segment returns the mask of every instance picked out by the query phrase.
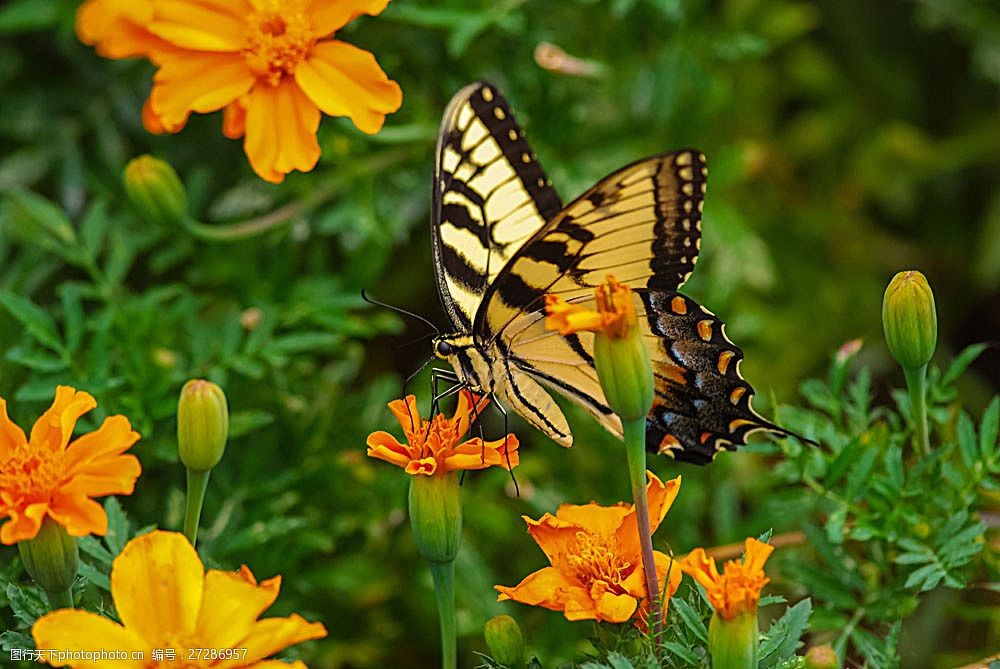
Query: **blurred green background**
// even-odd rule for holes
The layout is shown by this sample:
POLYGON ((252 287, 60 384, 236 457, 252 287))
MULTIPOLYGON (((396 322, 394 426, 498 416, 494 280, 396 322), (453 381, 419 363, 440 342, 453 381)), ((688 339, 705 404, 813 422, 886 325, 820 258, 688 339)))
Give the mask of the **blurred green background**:
MULTIPOLYGON (((102 60, 73 36, 74 1, 13 0, 0 6, 0 390, 17 422, 28 426, 63 382, 94 393, 101 405, 85 428, 110 412, 128 415, 144 437, 135 450, 145 466, 135 496, 121 500, 134 525, 181 526, 183 473, 174 450, 176 396, 185 379, 205 376, 225 386, 233 415, 233 438, 209 489, 200 546, 209 563, 230 568, 246 562, 261 577, 284 574, 283 592, 271 613, 296 612, 325 622, 331 635, 299 650, 312 667, 434 666, 438 635, 430 578, 409 537, 404 474, 363 454, 366 434, 395 427, 384 405, 430 352, 423 326, 362 303, 360 289, 445 324, 435 292, 427 223, 436 126, 451 94, 473 79, 487 78, 504 91, 556 188, 567 201, 608 172, 645 155, 690 146, 707 153, 710 171, 701 261, 685 291, 718 314, 747 356, 741 371, 757 390, 756 408, 795 402, 801 380, 824 372, 832 351, 849 339, 864 338, 861 361, 873 367, 879 394, 902 381, 881 343, 881 293, 896 270, 920 268, 936 289, 942 359, 971 342, 998 339, 1000 323, 1000 5, 986 0, 865 1, 683 0, 395 2, 378 18, 362 17, 337 36, 372 52, 403 89, 403 105, 377 137, 364 136, 343 119, 325 119, 320 130, 321 162, 311 174, 292 174, 281 187, 263 183, 250 172, 240 144, 222 138, 220 114, 194 118, 179 136, 154 137, 141 130, 140 113, 153 69, 147 62, 102 60), (298 211, 290 225, 251 241, 215 246, 137 218, 125 199, 119 175, 129 158, 148 152, 172 162, 187 185, 195 213, 207 223, 245 220, 293 203, 298 211), (40 307, 36 328, 53 328, 50 346, 38 343, 10 313, 32 309, 23 300, 40 307), (586 72, 576 75, 551 61, 562 52, 586 72)), ((485 619, 506 612, 522 621, 530 648, 551 668, 585 652, 590 629, 551 612, 495 602, 494 583, 514 584, 545 561, 525 532, 521 513, 537 517, 562 502, 614 502, 629 495, 620 446, 581 413, 571 412, 577 445, 567 453, 517 421, 511 425, 523 444, 518 496, 500 470, 465 478, 466 532, 459 564, 460 665, 474 666, 485 619)), ((661 476, 684 475, 683 492, 654 541, 677 552, 795 528, 794 512, 781 505, 766 457, 737 453, 703 469, 653 462, 661 476)), ((995 650, 975 646, 982 635, 959 633, 953 598, 909 641, 905 667, 942 667, 995 650)), ((994 347, 978 360, 963 389, 977 413, 1000 384, 1000 352, 994 347)), ((777 576, 773 588, 795 597, 796 587, 777 576)), ((410 386, 427 402, 426 374, 410 386)))

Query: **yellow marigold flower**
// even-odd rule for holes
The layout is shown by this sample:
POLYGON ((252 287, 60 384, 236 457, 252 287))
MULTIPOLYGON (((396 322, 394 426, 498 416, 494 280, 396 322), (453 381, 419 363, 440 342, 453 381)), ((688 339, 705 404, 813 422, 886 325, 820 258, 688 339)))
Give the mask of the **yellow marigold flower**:
POLYGON ((395 400, 387 404, 403 429, 407 444, 402 444, 392 435, 383 431, 373 432, 367 439, 368 455, 404 468, 407 474, 428 476, 458 470, 476 470, 494 466, 511 469, 519 464, 517 436, 510 434, 499 440, 487 442, 478 437, 462 442, 474 418, 484 410, 489 400, 485 397, 475 398, 468 390, 459 392, 458 402, 455 413, 451 419, 439 414, 429 421, 420 418, 415 396, 409 394, 405 400, 395 400))
MULTIPOLYGON (((537 521, 524 516, 530 534, 546 555, 551 565, 533 573, 515 587, 494 586, 499 593, 498 601, 510 600, 563 612, 570 621, 591 619, 616 623, 627 621, 639 611, 646 592, 635 506, 622 503, 608 507, 591 503, 586 505, 561 505, 555 516, 547 514, 537 521)), ((665 484, 648 471, 648 484, 646 489, 650 512, 651 531, 655 532, 677 496, 682 481, 679 476, 665 484)), ((667 599, 676 592, 681 580, 680 570, 665 553, 654 551, 659 587, 667 599)))
POLYGON ((546 294, 545 307, 547 316, 545 323, 546 328, 559 331, 564 336, 583 330, 595 332, 602 332, 612 339, 625 337, 636 322, 636 312, 631 287, 621 284, 612 275, 608 275, 606 284, 601 284, 595 291, 597 311, 587 308, 580 304, 571 304, 555 294, 546 294))
POLYGON ((744 613, 756 614, 762 588, 770 581, 764 574, 763 568, 774 547, 749 537, 745 542, 744 557, 742 561, 732 560, 726 562, 724 573, 718 572, 714 558, 708 557, 703 548, 697 548, 679 562, 681 571, 691 576, 705 588, 709 601, 717 613, 725 620, 729 621, 744 613))
POLYGON ((23 431, 8 418, 5 401, 0 397, 0 518, 9 518, 0 529, 0 542, 8 545, 34 538, 46 516, 66 529, 68 535, 106 534, 107 518, 102 507, 91 498, 117 494, 131 494, 142 467, 135 456, 124 454, 140 437, 124 416, 116 415, 106 419, 98 430, 82 436, 70 443, 76 420, 97 406, 91 395, 66 386, 58 386, 53 404, 35 423, 27 440, 23 431))
POLYGON ((32 632, 37 648, 95 652, 111 649, 143 654, 144 660, 116 660, 95 664, 93 659, 65 660, 57 664, 52 654, 42 657, 52 665, 76 668, 154 669, 158 667, 210 667, 270 669, 306 669, 302 662, 287 663, 265 659, 293 644, 326 636, 326 628, 320 623, 310 623, 300 617, 257 619, 277 598, 282 578, 278 576, 258 583, 246 565, 238 573, 205 569, 196 551, 180 533, 156 531, 131 540, 112 564, 111 592, 121 625, 91 612, 65 609, 48 614, 35 622, 32 632), (199 659, 185 657, 191 648, 223 652, 232 648, 231 656, 199 659), (175 659, 153 660, 153 650, 174 649, 175 659))
POLYGON ((244 137, 244 151, 258 176, 277 184, 291 170, 310 171, 321 154, 315 135, 322 115, 348 116, 361 131, 372 134, 381 130, 386 114, 398 110, 403 96, 397 83, 388 79, 371 53, 330 37, 360 14, 378 15, 386 8, 389 0, 152 0, 132 3, 125 0, 90 0, 78 13, 78 32, 82 41, 97 45, 99 52, 113 59, 144 54, 159 66, 143 120, 150 132, 175 132, 182 128, 191 112, 206 113, 225 108, 224 133, 229 138, 244 137))

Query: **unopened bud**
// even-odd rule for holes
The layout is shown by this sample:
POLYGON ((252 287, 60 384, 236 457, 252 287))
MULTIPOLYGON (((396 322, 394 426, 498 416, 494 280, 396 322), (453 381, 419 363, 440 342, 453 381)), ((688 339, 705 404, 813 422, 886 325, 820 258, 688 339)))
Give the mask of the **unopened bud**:
POLYGON ((883 323, 886 340, 891 354, 904 369, 914 370, 924 367, 930 360, 936 347, 937 331, 937 320, 933 293, 924 275, 917 271, 905 271, 896 274, 886 289, 883 304, 883 323))
POLYGON ((149 155, 142 155, 130 161, 124 169, 123 178, 126 194, 138 213, 154 222, 165 225, 179 225, 186 219, 188 212, 188 203, 186 190, 173 167, 168 163, 149 155))
POLYGON ((47 593, 63 593, 69 591, 76 577, 79 566, 79 552, 77 539, 68 535, 65 529, 47 516, 35 537, 18 543, 19 552, 26 570, 33 580, 47 593))
POLYGON ((837 654, 830 645, 822 645, 810 648, 807 652, 805 658, 805 665, 806 669, 839 669, 840 663, 837 654))
POLYGON ((410 477, 409 500, 409 509, 412 533, 419 551, 426 560, 437 563, 448 563, 454 561, 460 545, 462 524, 461 490, 456 472, 444 472, 429 476, 417 475, 410 477))
POLYGON ((757 653, 759 633, 756 613, 742 612, 728 621, 717 613, 713 614, 709 626, 709 651, 711 656, 713 669, 757 669, 757 653))
POLYGON ((498 615, 487 621, 484 627, 484 637, 492 658, 497 662, 508 667, 523 667, 525 660, 525 645, 522 633, 517 623, 510 615, 498 615))
POLYGON ((190 380, 182 388, 178 405, 178 443, 180 459, 187 468, 197 471, 208 471, 215 467, 223 456, 228 434, 228 408, 225 394, 219 386, 209 381, 201 380, 190 380))

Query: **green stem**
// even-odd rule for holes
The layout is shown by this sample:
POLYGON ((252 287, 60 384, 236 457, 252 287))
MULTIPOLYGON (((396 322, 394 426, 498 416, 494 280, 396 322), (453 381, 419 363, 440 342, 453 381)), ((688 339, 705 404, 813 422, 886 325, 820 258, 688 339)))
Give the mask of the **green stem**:
POLYGON ((926 399, 926 376, 927 364, 915 369, 904 368, 904 373, 909 392, 912 416, 914 421, 918 445, 924 455, 930 454, 926 399))
POLYGON ((187 477, 186 511, 184 523, 184 533, 192 545, 195 546, 203 503, 211 470, 194 470, 187 468, 187 477))
POLYGON ((457 641, 455 611, 454 578, 454 562, 429 562, 434 582, 436 599, 439 616, 441 641, 442 669, 455 669, 457 665, 457 641))
POLYGON ((71 588, 59 591, 45 591, 52 611, 66 608, 70 609, 74 608, 74 602, 71 588))
POLYGON ((644 417, 636 420, 623 420, 623 428, 629 474, 638 527, 642 561, 645 575, 648 605, 652 615, 654 640, 658 642, 662 632, 662 609, 660 602, 650 526, 648 502, 646 491, 646 426, 644 417))

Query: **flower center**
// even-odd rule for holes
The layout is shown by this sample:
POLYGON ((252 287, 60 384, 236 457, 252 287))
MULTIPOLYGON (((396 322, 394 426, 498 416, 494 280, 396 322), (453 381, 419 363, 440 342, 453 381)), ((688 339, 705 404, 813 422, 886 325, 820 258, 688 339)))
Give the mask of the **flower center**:
POLYGON ((431 421, 423 420, 417 430, 404 430, 411 451, 417 459, 436 456, 444 451, 454 448, 456 444, 462 435, 457 434, 457 425, 439 413, 431 421))
POLYGON ((25 445, 15 449, 0 465, 0 494, 4 506, 22 506, 33 503, 48 501, 51 491, 57 488, 62 482, 63 474, 61 451, 54 451, 44 446, 40 447, 25 445))
POLYGON ((297 66, 308 56, 315 41, 310 25, 304 0, 259 0, 253 3, 254 8, 247 22, 248 26, 243 56, 255 75, 273 85, 278 84, 284 76, 293 74, 297 66))
POLYGON ((622 559, 616 552, 612 544, 612 538, 580 531, 576 535, 568 556, 568 560, 575 570, 575 576, 584 586, 589 588, 593 582, 598 581, 608 584, 609 590, 617 594, 623 594, 625 590, 622 583, 631 571, 632 564, 622 559))

